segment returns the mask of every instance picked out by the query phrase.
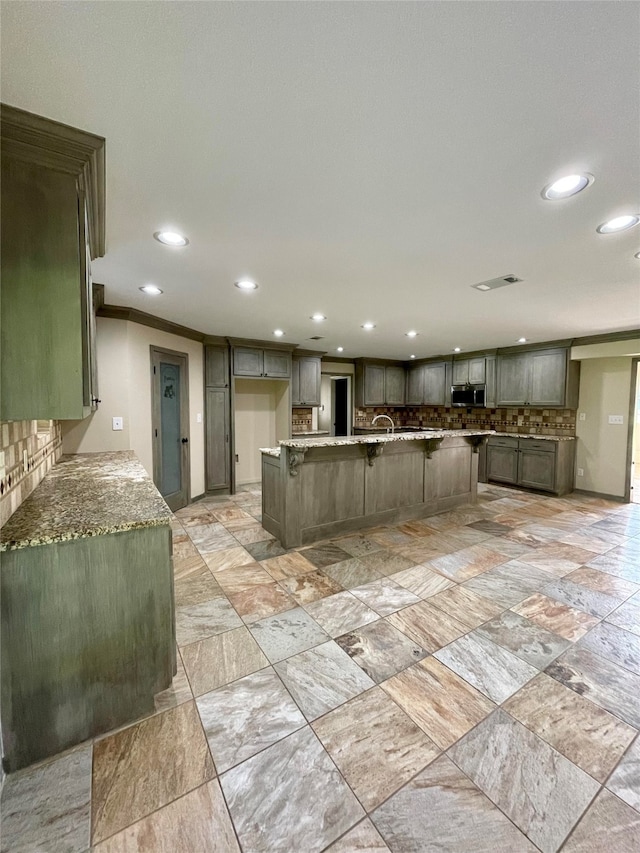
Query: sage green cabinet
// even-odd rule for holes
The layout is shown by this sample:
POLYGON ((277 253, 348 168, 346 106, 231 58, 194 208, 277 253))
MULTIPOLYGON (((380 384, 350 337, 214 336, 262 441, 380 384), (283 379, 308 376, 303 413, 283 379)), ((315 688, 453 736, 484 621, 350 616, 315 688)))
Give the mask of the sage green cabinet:
POLYGON ((298 358, 294 357, 292 361, 291 388, 292 406, 320 406, 321 388, 321 358, 303 356, 298 358))
POLYGON ((233 372, 235 376, 274 378, 291 378, 291 352, 272 349, 265 349, 250 347, 233 347, 233 372))
POLYGON ((547 439, 523 438, 504 436, 490 436, 487 445, 487 480, 502 483, 549 492, 559 495, 567 494, 573 490, 574 476, 575 441, 571 440, 556 441, 547 439))
POLYGON ((386 405, 392 405, 403 406, 405 403, 405 393, 406 375, 403 367, 387 366, 385 369, 385 401, 386 405))
POLYGON ((2 105, 1 306, 1 420, 50 419, 80 419, 87 416, 99 402, 97 398, 95 352, 95 326, 90 261, 104 254, 104 139, 16 109, 2 105))
POLYGON ((223 387, 228 388, 230 379, 229 374, 229 352, 228 347, 218 346, 205 346, 205 385, 208 387, 223 387))
POLYGON ((482 385, 486 383, 485 357, 475 357, 467 359, 457 359, 453 361, 453 379, 452 381, 454 385, 463 384, 478 384, 482 385))
POLYGON ((528 406, 540 408, 576 408, 578 400, 579 376, 579 362, 571 361, 568 347, 497 355, 497 406, 528 406))

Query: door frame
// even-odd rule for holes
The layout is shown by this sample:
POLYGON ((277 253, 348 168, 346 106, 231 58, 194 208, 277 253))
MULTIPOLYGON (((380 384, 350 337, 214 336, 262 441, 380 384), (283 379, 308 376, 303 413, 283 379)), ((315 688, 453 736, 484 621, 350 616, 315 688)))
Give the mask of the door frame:
MULTIPOLYGON (((187 442, 181 444, 181 481, 186 502, 180 506, 188 505, 191 499, 190 456, 189 359, 187 353, 172 350, 154 345, 150 345, 151 408, 151 429, 153 464, 153 480, 159 490, 160 486, 161 458, 160 454, 161 436, 160 401, 159 388, 160 374, 156 369, 159 365, 162 356, 169 356, 179 362, 183 378, 180 399, 180 430, 182 439, 187 438, 187 442)), ((174 512, 181 507, 172 505, 165 499, 168 506, 174 512)))
POLYGON ((640 429, 640 425, 636 425, 635 421, 636 415, 636 396, 640 358, 632 357, 631 380, 628 422, 625 485, 625 489, 624 498, 625 502, 631 502, 631 473, 633 458, 633 451, 634 429, 640 429))

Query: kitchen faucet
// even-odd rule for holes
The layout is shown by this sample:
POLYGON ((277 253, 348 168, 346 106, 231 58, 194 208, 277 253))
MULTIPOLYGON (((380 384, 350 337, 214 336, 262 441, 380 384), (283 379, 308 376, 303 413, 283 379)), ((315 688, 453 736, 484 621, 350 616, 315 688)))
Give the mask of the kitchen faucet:
MULTIPOLYGON (((371 426, 375 426, 376 422, 381 418, 385 418, 390 421, 391 427, 391 432, 393 435, 395 428, 395 424, 391 417, 385 414, 379 414, 372 419, 371 426)), ((389 432, 389 428, 387 428, 387 432, 389 432)))

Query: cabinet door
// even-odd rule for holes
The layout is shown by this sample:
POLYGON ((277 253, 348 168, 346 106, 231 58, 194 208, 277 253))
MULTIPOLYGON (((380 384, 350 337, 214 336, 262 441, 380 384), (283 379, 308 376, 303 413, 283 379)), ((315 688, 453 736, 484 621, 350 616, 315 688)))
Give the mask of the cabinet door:
POLYGON ((299 397, 301 404, 309 406, 320 406, 321 366, 320 359, 313 357, 304 357, 296 361, 299 366, 299 397))
POLYGON ((485 362, 485 357, 471 358, 468 360, 468 382, 471 384, 485 384, 486 379, 485 362))
POLYGON ((460 360, 453 361, 453 367, 452 384, 456 385, 459 384, 467 384, 469 381, 469 360, 465 359, 460 360))
POLYGON ((280 378, 289 378, 291 374, 291 356, 289 352, 272 350, 264 350, 263 375, 267 377, 280 378))
POLYGON ((485 399, 485 407, 492 408, 496 406, 496 356, 486 357, 485 364, 485 382, 486 386, 485 399))
POLYGON ((516 484, 518 480, 518 451, 516 447, 487 446, 487 480, 516 484))
POLYGON ((529 375, 530 362, 528 354, 511 355, 498 356, 497 365, 498 406, 524 406, 528 399, 529 375))
POLYGON ((229 366, 228 349, 225 347, 219 347, 207 346, 205 349, 205 385, 213 387, 228 387, 229 383, 229 366))
POLYGON ((230 429, 229 390, 222 388, 218 389, 206 388, 206 487, 207 491, 223 488, 228 488, 230 484, 230 429))
POLYGON ((407 405, 422 405, 424 394, 424 376, 422 366, 411 368, 407 371, 407 386, 406 401, 407 405))
POLYGON ((364 368, 364 406, 385 406, 385 366, 380 366, 367 364, 364 368))
POLYGON ((300 361, 296 359, 292 360, 291 381, 290 389, 291 395, 291 406, 301 406, 302 404, 300 390, 300 361))
POLYGON ((390 366, 385 368, 385 400, 387 405, 405 405, 405 368, 390 366))
POLYGON ((255 348, 235 347, 233 353, 233 369, 234 375, 241 376, 263 376, 263 350, 255 348))
POLYGON ((444 363, 437 363, 433 364, 427 364, 423 366, 424 376, 424 390, 423 403, 426 405, 433 405, 442 406, 446 405, 446 368, 444 363))
POLYGON ((565 402, 566 375, 567 371, 567 349, 559 349, 530 353, 530 393, 527 400, 529 405, 542 407, 547 406, 563 406, 565 402))
POLYGON ((525 449, 520 449, 519 454, 518 484, 524 486, 543 490, 554 491, 555 487, 556 453, 525 449))

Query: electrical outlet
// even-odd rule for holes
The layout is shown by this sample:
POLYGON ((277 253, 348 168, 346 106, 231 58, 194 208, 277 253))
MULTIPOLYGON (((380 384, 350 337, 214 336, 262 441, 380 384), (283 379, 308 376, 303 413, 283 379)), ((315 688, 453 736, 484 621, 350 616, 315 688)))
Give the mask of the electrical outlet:
POLYGON ((198 423, 202 423, 202 415, 201 413, 197 413, 196 418, 196 422, 198 423))
POLYGON ((579 415, 579 421, 585 421, 586 419, 586 413, 582 412, 580 412, 579 415))
POLYGON ((581 477, 584 476, 584 469, 582 468, 578 468, 577 471, 577 476, 581 477))
POLYGON ((624 423, 624 415, 608 415, 608 424, 623 425, 624 423))
POLYGON ((119 431, 123 430, 123 417, 112 417, 112 431, 119 431))

